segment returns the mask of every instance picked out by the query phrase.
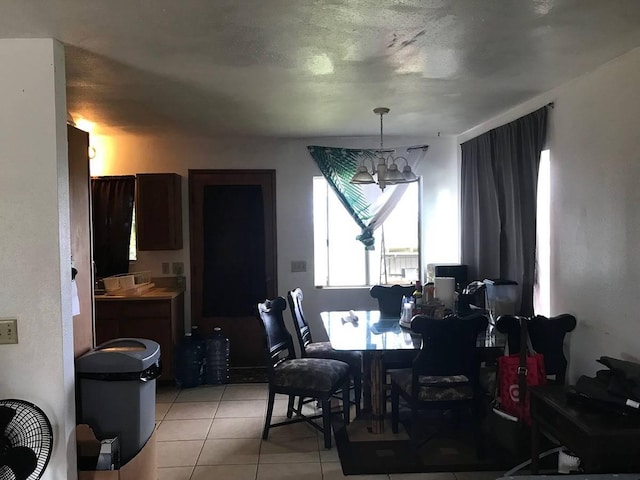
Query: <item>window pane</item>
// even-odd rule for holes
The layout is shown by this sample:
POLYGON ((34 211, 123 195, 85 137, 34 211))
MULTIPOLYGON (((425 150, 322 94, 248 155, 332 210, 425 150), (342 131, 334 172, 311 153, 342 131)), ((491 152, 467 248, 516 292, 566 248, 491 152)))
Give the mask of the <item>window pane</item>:
POLYGON ((398 204, 385 221, 383 225, 374 232, 375 242, 375 251, 366 251, 363 244, 355 239, 360 233, 360 229, 322 177, 314 177, 314 279, 317 286, 366 286, 378 283, 409 283, 419 278, 419 183, 409 184, 407 190, 398 204))

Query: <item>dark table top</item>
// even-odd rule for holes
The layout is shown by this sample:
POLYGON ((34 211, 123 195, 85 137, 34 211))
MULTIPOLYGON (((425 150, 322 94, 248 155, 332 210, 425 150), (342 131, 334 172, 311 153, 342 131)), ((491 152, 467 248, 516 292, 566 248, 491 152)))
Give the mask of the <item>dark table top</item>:
MULTIPOLYGON (((320 313, 326 331, 333 348, 337 350, 368 351, 415 350, 420 348, 422 339, 420 335, 415 333, 409 328, 400 326, 398 317, 383 317, 378 310, 356 311, 352 313, 358 318, 357 322, 350 321, 350 311, 328 311, 320 313)), ((490 324, 485 332, 478 337, 478 348, 503 348, 505 343, 505 337, 490 324)))

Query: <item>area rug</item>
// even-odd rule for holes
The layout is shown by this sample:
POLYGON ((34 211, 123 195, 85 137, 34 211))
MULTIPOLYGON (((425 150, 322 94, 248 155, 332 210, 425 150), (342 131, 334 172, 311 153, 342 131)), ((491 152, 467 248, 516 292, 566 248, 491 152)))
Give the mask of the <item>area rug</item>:
POLYGON ((389 421, 385 426, 385 433, 381 435, 367 433, 367 420, 354 420, 346 429, 337 416, 334 425, 335 440, 344 475, 437 472, 463 472, 484 471, 507 472, 527 457, 517 458, 495 448, 490 439, 486 440, 485 448, 486 454, 484 459, 478 459, 471 432, 464 428, 426 432, 429 436, 433 433, 432 438, 419 448, 413 446, 406 433, 392 434, 389 421))
POLYGON ((228 383, 234 384, 241 383, 267 383, 268 381, 266 370, 266 368, 230 368, 228 383))

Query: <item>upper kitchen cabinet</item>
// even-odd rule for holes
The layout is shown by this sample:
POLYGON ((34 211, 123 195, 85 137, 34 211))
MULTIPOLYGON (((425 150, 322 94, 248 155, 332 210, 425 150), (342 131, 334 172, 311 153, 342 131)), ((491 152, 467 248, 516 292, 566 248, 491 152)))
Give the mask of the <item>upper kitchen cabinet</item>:
POLYGON ((174 173, 136 174, 136 226, 137 250, 177 250, 183 248, 182 227, 182 213, 181 176, 174 173))

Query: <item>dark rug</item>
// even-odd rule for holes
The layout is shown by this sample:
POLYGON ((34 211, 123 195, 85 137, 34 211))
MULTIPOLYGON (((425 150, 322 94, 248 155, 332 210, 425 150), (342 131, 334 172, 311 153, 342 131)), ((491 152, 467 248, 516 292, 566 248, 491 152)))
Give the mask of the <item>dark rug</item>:
MULTIPOLYGON (((416 447, 404 434, 402 439, 389 439, 387 434, 383 435, 384 439, 376 440, 374 434, 353 433, 357 428, 352 424, 346 428, 342 425, 340 417, 335 417, 333 426, 336 444, 344 475, 437 472, 465 472, 484 471, 507 472, 528 458, 527 451, 519 454, 508 453, 496 446, 489 434, 485 435, 485 458, 481 459, 477 456, 475 443, 470 429, 462 425, 455 429, 441 426, 435 429, 425 425, 422 431, 429 440, 421 446, 416 447)), ((386 424, 385 431, 390 431, 390 424, 386 424)), ((404 420, 404 429, 408 422, 404 420)))
POLYGON ((229 378, 228 383, 234 384, 239 383, 267 383, 268 381, 266 370, 266 368, 231 368, 229 374, 229 378))

